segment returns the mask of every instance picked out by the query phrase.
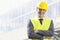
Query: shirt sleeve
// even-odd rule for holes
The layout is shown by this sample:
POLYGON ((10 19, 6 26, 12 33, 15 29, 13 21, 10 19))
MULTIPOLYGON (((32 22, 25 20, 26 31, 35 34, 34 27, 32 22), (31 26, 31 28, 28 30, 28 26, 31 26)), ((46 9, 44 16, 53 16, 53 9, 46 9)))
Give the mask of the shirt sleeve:
POLYGON ((42 30, 38 30, 37 34, 39 34, 45 36, 53 36, 54 34, 54 28, 53 21, 51 21, 50 27, 48 31, 42 30))
POLYGON ((27 29, 28 27, 28 38, 37 39, 41 39, 42 40, 42 35, 36 34, 34 31, 33 25, 32 24, 30 19, 27 29))

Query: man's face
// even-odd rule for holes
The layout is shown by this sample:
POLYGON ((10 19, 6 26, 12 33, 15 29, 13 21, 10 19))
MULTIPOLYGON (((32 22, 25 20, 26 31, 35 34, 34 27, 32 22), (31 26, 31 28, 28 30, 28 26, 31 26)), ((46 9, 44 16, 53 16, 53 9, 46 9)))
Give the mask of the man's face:
POLYGON ((38 17, 44 17, 46 10, 42 9, 38 9, 38 17))

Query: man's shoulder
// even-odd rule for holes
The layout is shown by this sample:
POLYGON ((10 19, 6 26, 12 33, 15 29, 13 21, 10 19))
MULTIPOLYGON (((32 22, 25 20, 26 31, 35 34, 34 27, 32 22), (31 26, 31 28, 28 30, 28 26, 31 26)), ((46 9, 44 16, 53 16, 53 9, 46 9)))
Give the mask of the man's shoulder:
POLYGON ((52 21, 52 19, 47 17, 44 18, 52 21))

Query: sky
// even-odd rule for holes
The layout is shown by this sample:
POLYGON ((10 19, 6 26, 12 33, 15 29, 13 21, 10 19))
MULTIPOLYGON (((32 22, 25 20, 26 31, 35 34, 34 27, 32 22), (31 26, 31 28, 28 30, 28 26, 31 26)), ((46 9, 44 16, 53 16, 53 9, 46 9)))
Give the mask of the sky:
POLYGON ((21 7, 21 6, 31 0, 0 0, 0 15, 2 15, 9 11, 13 10, 14 8, 21 7))

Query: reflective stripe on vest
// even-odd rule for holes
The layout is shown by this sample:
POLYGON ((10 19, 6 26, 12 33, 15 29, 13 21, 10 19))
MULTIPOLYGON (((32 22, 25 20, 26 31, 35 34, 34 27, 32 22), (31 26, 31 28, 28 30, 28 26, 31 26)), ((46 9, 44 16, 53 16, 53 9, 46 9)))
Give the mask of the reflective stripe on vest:
MULTIPOLYGON (((50 25, 51 21, 49 18, 44 18, 42 22, 42 26, 38 18, 32 18, 31 21, 33 25, 34 29, 34 31, 39 30, 49 30, 50 25)), ((46 38, 46 36, 44 40, 50 40, 50 38, 46 38)))

